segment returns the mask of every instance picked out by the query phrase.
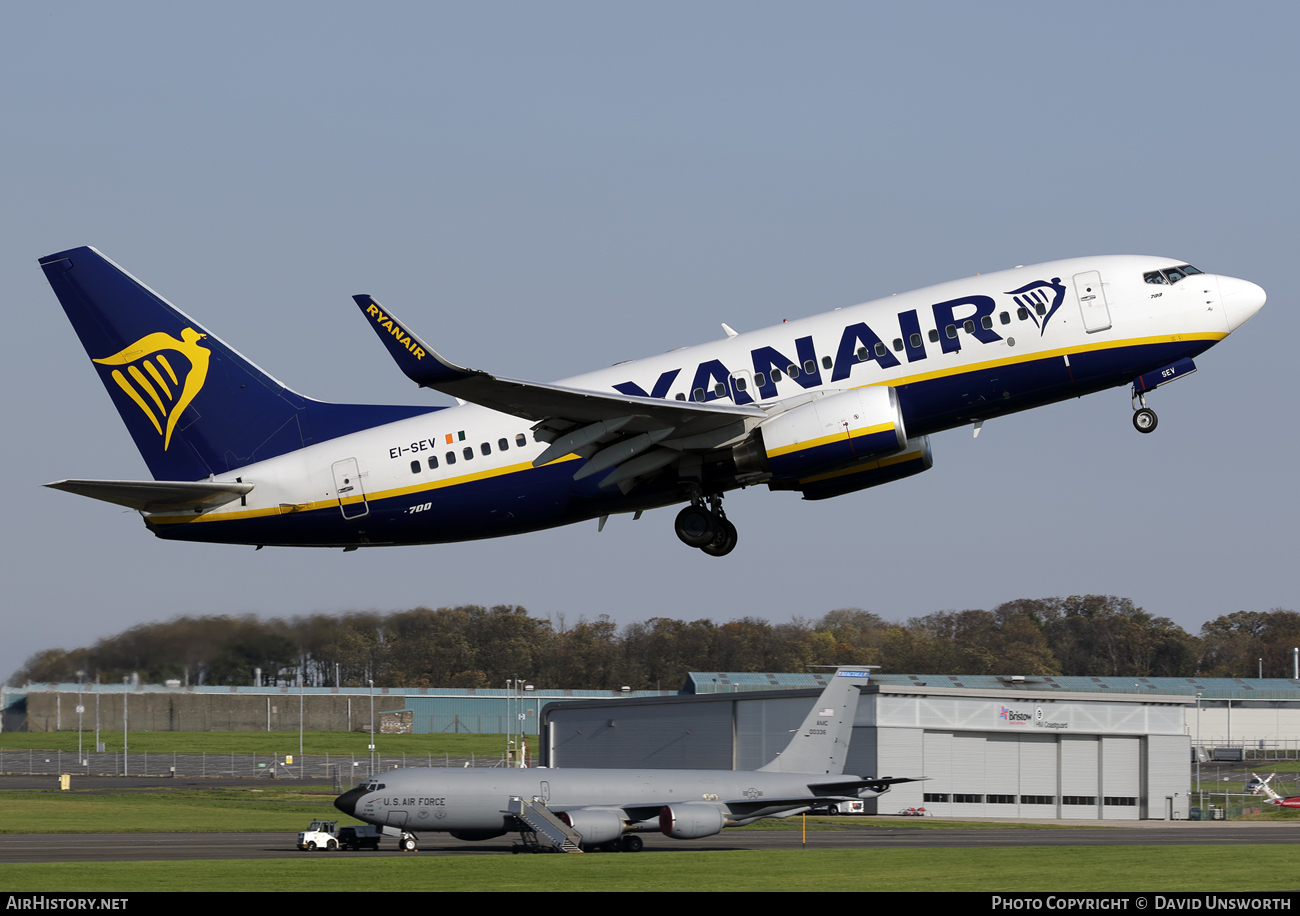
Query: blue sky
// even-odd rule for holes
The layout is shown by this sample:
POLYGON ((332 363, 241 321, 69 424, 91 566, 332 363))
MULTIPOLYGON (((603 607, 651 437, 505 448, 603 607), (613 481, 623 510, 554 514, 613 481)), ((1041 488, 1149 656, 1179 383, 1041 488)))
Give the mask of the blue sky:
POLYGON ((0 377, 10 499, 1 534, 5 605, 0 677, 44 647, 74 647, 141 622, 197 613, 291 614, 465 603, 520 603, 542 617, 811 617, 851 605, 895 618, 1037 596, 1092 592, 1122 595, 1191 629, 1225 612, 1296 606, 1293 343, 1299 333, 1288 286, 1297 240, 1296 7, 1284 4, 653 3, 103 4, 54 2, 0 6, 0 242, 0 270, 11 319, 0 377), (35 263, 39 256, 85 243, 96 246, 287 384, 322 400, 446 404, 403 379, 357 317, 349 295, 370 292, 452 359, 516 377, 550 380, 721 336, 720 321, 743 331, 962 276, 1054 258, 1106 253, 1162 254, 1262 284, 1271 301, 1249 325, 1198 361, 1202 371, 1152 398, 1162 422, 1153 436, 1135 434, 1124 389, 987 423, 978 441, 961 429, 934 437, 935 469, 904 482, 820 503, 754 488, 727 499, 741 544, 723 561, 684 548, 672 534, 670 510, 502 540, 348 553, 157 542, 133 514, 38 486, 63 477, 139 478, 148 475, 35 263))

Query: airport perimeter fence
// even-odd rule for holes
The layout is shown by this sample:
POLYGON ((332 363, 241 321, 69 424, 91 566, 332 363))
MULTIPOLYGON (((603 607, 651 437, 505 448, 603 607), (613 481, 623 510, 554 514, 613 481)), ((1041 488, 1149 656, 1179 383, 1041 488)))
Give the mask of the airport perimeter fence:
MULTIPOLYGON (((371 774, 372 760, 369 755, 292 755, 293 764, 286 764, 287 755, 194 754, 131 752, 77 753, 69 751, 0 750, 0 775, 60 775, 209 778, 330 779, 337 785, 352 785, 371 774)), ((451 757, 447 755, 376 755, 373 762, 374 773, 405 767, 499 767, 507 765, 503 757, 451 757)))

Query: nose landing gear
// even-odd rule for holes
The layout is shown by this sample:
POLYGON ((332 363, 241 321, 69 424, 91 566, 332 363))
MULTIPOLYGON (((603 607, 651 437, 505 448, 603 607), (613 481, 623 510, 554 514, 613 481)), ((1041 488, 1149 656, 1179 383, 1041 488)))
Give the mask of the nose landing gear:
POLYGON ((680 540, 689 546, 700 549, 708 555, 718 557, 727 555, 735 548, 738 538, 737 528, 727 520, 721 505, 721 496, 710 496, 708 509, 701 497, 695 496, 690 505, 681 510, 675 521, 675 531, 680 540))
POLYGON ((1147 434, 1153 432, 1158 424, 1158 418, 1155 412, 1146 405, 1144 392, 1139 392, 1135 387, 1132 393, 1134 412, 1132 420, 1134 427, 1141 433, 1147 434), (1140 403, 1140 408, 1136 405, 1140 403))

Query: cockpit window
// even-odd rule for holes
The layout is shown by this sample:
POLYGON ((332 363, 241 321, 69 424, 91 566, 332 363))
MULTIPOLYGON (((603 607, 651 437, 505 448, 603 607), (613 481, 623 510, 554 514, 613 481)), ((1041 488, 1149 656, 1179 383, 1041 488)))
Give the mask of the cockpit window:
POLYGON ((1203 273, 1200 270, 1190 265, 1185 264, 1178 267, 1157 271, 1145 272, 1144 281, 1149 284, 1162 285, 1169 285, 1177 282, 1185 277, 1203 273))

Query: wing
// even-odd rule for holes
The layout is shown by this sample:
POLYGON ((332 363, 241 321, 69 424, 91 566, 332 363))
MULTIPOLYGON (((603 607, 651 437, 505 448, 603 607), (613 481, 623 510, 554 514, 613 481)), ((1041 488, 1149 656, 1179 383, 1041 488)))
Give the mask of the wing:
POLYGON ((218 507, 241 497, 252 491, 253 484, 228 482, 142 481, 69 479, 46 484, 50 488, 93 498, 140 511, 152 512, 190 508, 201 509, 218 507))
POLYGON ((629 484, 636 477, 651 473, 681 458, 683 453, 720 447, 737 441, 769 415, 759 407, 665 400, 495 377, 484 371, 465 368, 446 360, 367 294, 352 297, 404 374, 419 385, 441 391, 465 401, 533 421, 537 438, 551 446, 533 462, 536 467, 575 452, 590 460, 574 474, 577 479, 613 467, 599 485, 629 484))

